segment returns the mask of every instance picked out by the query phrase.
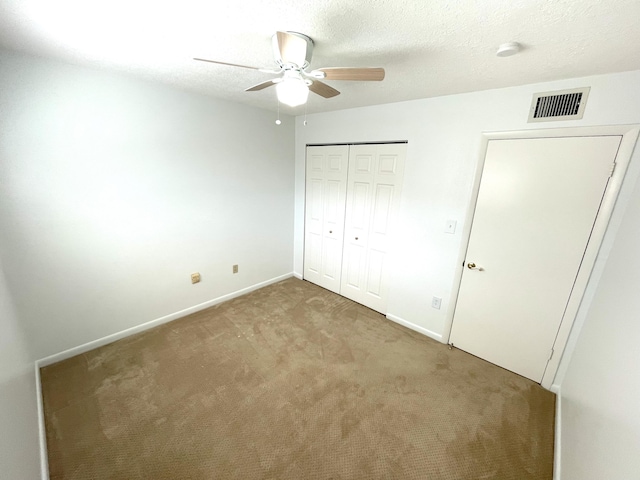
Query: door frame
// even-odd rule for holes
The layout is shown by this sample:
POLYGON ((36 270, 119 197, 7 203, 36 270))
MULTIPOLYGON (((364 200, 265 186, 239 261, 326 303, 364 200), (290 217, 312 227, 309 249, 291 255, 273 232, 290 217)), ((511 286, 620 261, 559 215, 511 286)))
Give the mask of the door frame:
POLYGON ((551 138, 593 136, 622 136, 621 143, 615 159, 615 169, 607 185, 600 209, 598 214, 563 317, 553 347, 553 352, 545 370, 541 383, 544 388, 551 389, 570 336, 571 331, 580 309, 581 302, 588 287, 597 284, 601 271, 594 278, 590 278, 595 265, 606 260, 606 252, 599 259, 599 252, 640 131, 640 125, 617 125, 611 126, 576 127, 497 132, 483 132, 472 190, 462 234, 462 238, 444 328, 443 337, 449 344, 455 313, 455 309, 460 289, 466 254, 468 248, 473 220, 489 141, 493 140, 551 138))

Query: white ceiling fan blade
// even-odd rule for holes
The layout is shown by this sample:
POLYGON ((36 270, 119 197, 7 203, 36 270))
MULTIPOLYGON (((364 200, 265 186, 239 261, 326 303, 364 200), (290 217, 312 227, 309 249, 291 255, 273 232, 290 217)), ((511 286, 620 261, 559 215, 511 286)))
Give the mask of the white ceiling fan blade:
POLYGON ((307 54, 307 41, 300 36, 287 32, 278 31, 276 34, 277 47, 279 51, 283 64, 293 63, 301 68, 305 65, 307 54))
POLYGON ((247 91, 258 91, 273 85, 280 82, 282 80, 278 78, 276 79, 272 79, 253 86, 246 89, 244 90, 247 91))
POLYGON ((261 68, 243 65, 224 62, 206 59, 198 58, 193 58, 193 60, 211 63, 229 66, 244 68, 256 70, 262 70, 261 68))
POLYGON ((325 98, 331 98, 336 96, 340 94, 340 92, 332 87, 318 80, 314 80, 309 86, 309 90, 325 98))
POLYGON ((322 72, 326 75, 323 77, 327 80, 340 80, 363 81, 382 81, 385 76, 385 70, 381 68, 365 67, 367 68, 345 67, 331 67, 329 68, 323 68, 315 70, 309 73, 312 75, 316 72, 322 72))
POLYGON ((277 74, 281 72, 281 70, 277 70, 269 69, 262 68, 231 63, 218 61, 207 59, 197 58, 193 58, 193 60, 211 63, 223 65, 243 68, 255 70, 265 73, 277 74))

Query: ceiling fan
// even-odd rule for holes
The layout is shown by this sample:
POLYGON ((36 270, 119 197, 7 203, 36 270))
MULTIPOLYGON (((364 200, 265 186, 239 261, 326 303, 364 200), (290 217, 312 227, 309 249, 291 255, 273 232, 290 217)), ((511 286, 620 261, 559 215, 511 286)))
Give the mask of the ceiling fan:
POLYGON ((328 67, 307 71, 312 58, 314 43, 311 38, 303 34, 289 31, 285 32, 278 31, 273 35, 272 40, 274 57, 277 69, 267 69, 200 58, 194 58, 194 60, 224 65, 251 69, 280 76, 247 88, 245 91, 257 91, 275 85, 279 101, 293 107, 303 104, 307 101, 309 90, 325 98, 329 98, 339 95, 339 91, 320 80, 378 81, 384 80, 385 72, 383 68, 328 67))

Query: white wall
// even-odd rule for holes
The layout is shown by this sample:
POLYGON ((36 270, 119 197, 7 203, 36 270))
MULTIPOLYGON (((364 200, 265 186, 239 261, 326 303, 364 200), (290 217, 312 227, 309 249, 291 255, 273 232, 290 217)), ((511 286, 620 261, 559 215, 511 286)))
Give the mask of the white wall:
POLYGON ((562 385, 562 432, 561 471, 563 480, 640 479, 640 416, 638 412, 640 400, 640 301, 640 184, 638 182, 615 242, 562 385))
POLYGON ((273 113, 184 92, 114 74, 4 52, 0 54, 0 179, 0 255, 32 361, 201 303, 292 271, 294 172, 294 118, 284 117, 283 126, 275 126, 273 113), (202 283, 191 286, 190 274, 199 270, 202 283), (240 273, 232 275, 232 264, 239 264, 240 273))
MULTIPOLYGON (((433 337, 447 339, 448 331, 447 316, 454 305, 450 303, 462 240, 461 235, 470 199, 473 178, 478 159, 482 132, 614 124, 640 123, 640 71, 607 75, 427 99, 312 115, 308 117, 308 126, 303 126, 301 116, 296 121, 296 194, 294 270, 299 276, 303 270, 304 194, 305 144, 375 141, 408 140, 408 151, 398 232, 400 244, 393 262, 393 280, 390 295, 388 313, 430 332, 433 337), (591 85, 591 92, 583 121, 526 124, 532 93, 591 85), (454 235, 444 233, 446 219, 458 220, 457 230, 454 235), (443 298, 441 311, 431 308, 431 298, 435 295, 443 298)), ((640 160, 636 158, 630 173, 632 177, 637 175, 640 160)), ((620 212, 616 212, 612 223, 619 222, 620 212)), ((629 188, 625 185, 622 196, 628 195, 629 188)))
POLYGON ((2 478, 18 480, 32 480, 39 477, 38 427, 35 382, 33 362, 30 362, 27 346, 15 312, 7 286, 4 272, 0 261, 0 465, 2 478))

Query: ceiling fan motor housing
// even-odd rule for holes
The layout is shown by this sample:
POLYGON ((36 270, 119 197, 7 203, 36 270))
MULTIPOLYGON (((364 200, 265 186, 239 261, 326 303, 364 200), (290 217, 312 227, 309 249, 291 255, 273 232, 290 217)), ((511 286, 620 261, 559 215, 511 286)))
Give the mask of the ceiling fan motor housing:
POLYGON ((292 68, 294 64, 297 69, 304 70, 309 66, 312 58, 314 43, 311 38, 303 34, 296 32, 287 31, 286 33, 292 36, 294 36, 304 41, 304 44, 301 42, 297 42, 297 45, 291 45, 292 48, 281 44, 278 39, 278 33, 274 34, 272 38, 272 43, 274 58, 277 64, 283 68, 292 68), (304 51, 299 47, 303 45, 307 45, 304 51), (299 64, 304 54, 304 60, 302 65, 299 64), (283 53, 288 56, 288 58, 283 58, 283 53))

